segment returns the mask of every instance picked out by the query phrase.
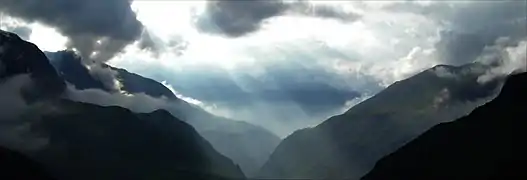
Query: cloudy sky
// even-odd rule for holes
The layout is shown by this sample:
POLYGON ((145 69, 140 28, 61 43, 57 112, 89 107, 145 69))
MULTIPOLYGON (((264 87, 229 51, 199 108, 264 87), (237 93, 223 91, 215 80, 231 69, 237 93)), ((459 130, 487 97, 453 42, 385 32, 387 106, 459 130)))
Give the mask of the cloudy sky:
POLYGON ((481 59, 486 49, 497 46, 496 42, 501 42, 504 50, 515 48, 515 52, 521 53, 521 48, 525 48, 527 29, 526 1, 451 1, 366 1, 270 1, 245 0, 241 1, 224 1, 84 0, 1 0, 2 29, 17 33, 46 51, 56 51, 74 47, 84 57, 94 62, 107 63, 157 80, 172 88, 181 97, 218 115, 259 124, 282 136, 298 128, 316 124, 328 117, 342 112, 379 91, 391 83, 438 64, 460 65, 481 59))

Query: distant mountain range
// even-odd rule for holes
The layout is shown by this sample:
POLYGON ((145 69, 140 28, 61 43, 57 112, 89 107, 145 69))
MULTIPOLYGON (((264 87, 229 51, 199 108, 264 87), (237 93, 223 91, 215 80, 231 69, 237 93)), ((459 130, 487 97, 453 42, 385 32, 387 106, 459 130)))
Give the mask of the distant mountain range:
POLYGON ((383 158, 376 164, 374 169, 361 179, 365 180, 386 180, 433 179, 441 180, 446 179, 479 179, 492 180, 515 179, 527 179, 527 173, 524 168, 527 161, 526 147, 527 127, 527 73, 521 73, 508 78, 499 96, 492 101, 476 109, 470 114, 452 122, 442 123, 437 125, 393 153, 383 158))
POLYGON ((27 104, 21 115, 7 119, 0 117, 0 121, 2 128, 13 126, 19 124, 29 128, 29 132, 24 132, 23 136, 33 135, 46 141, 41 147, 24 149, 23 147, 16 147, 30 158, 41 164, 50 175, 58 179, 206 179, 245 178, 241 169, 228 158, 218 152, 188 124, 174 117, 166 111, 160 110, 149 113, 134 113, 127 109, 119 107, 107 107, 71 101, 61 98, 66 88, 66 83, 49 62, 46 56, 34 45, 24 41, 14 34, 0 31, 0 63, 1 67, 0 76, 0 86, 18 76, 29 75, 31 86, 20 89, 21 97, 27 104))
POLYGON ((395 83, 371 98, 355 106, 342 115, 334 116, 315 127, 299 130, 283 140, 260 171, 258 177, 265 178, 339 179, 343 178, 358 179, 372 168, 377 160, 390 153, 437 124, 454 120, 468 113, 475 108, 494 98, 501 86, 503 80, 499 79, 485 84, 478 83, 477 78, 486 71, 486 66, 479 64, 470 64, 459 67, 441 65, 427 70, 407 79, 395 83))

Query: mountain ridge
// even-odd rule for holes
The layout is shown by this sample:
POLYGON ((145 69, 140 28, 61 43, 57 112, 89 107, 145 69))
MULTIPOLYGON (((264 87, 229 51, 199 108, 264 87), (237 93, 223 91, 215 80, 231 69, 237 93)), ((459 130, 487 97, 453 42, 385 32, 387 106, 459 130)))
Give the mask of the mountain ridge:
POLYGON ((39 134, 46 134, 49 138, 48 146, 38 151, 31 153, 34 158, 47 164, 54 174, 61 174, 60 179, 145 179, 188 177, 199 176, 208 174, 228 178, 244 178, 243 173, 231 160, 215 151, 213 147, 195 131, 193 127, 175 118, 165 110, 159 110, 149 113, 134 113, 127 109, 116 106, 103 107, 87 103, 82 103, 65 100, 46 102, 46 106, 58 107, 61 111, 42 112, 42 119, 31 128, 36 129, 39 134))
POLYGON ((493 100, 477 108, 468 115, 455 121, 443 123, 435 126, 401 148, 378 161, 373 169, 361 179, 366 180, 395 179, 519 179, 527 177, 527 173, 523 172, 521 164, 525 164, 527 160, 525 153, 525 147, 522 143, 527 135, 524 130, 527 126, 525 109, 527 109, 527 73, 523 73, 509 76, 500 94, 493 100))
POLYGON ((28 100, 44 97, 49 97, 58 96, 64 90, 66 86, 49 62, 38 60, 46 58, 45 54, 40 51, 36 45, 23 40, 16 34, 0 30, 0 79, 4 79, 12 77, 19 74, 30 73, 30 76, 36 84, 34 88, 38 88, 38 89, 27 91, 25 98, 29 98, 28 100))
POLYGON ((487 84, 479 84, 476 79, 485 72, 485 66, 480 64, 470 64, 462 67, 446 66, 437 66, 424 71, 404 80, 394 83, 376 95, 360 103, 341 115, 334 116, 315 127, 297 131, 283 140, 260 171, 258 178, 297 178, 332 179, 344 177, 359 178, 374 166, 375 162, 438 123, 450 121, 468 113, 474 108, 493 98, 501 86, 502 80, 499 78, 487 84))
MULTIPOLYGON (((110 68, 111 71, 116 71, 115 76, 122 84, 121 90, 131 94, 139 93, 143 93, 154 98, 164 99, 167 107, 171 114, 193 126, 204 137, 221 153, 236 161, 247 175, 255 174, 265 161, 280 141, 280 138, 262 127, 242 121, 238 121, 214 115, 198 107, 176 97, 172 91, 159 82, 127 71, 122 69, 103 64, 101 68, 110 68)), ((46 55, 50 58, 51 62, 63 78, 69 83, 81 90, 92 89, 98 89, 110 93, 115 93, 103 83, 90 74, 89 70, 82 64, 82 59, 72 51, 60 51, 56 52, 47 52, 46 55)))
MULTIPOLYGON (((42 143, 37 147, 29 148, 19 147, 21 152, 42 165, 54 178, 61 179, 168 179, 173 178, 196 179, 243 179, 245 174, 228 158, 218 152, 191 126, 163 110, 159 110, 148 113, 135 113, 125 108, 114 106, 106 107, 63 99, 62 95, 66 89, 66 84, 51 64, 48 59, 34 44, 24 41, 14 34, 0 31, 0 68, 0 86, 7 86, 3 83, 21 75, 28 75, 31 86, 30 91, 32 96, 22 93, 21 97, 25 104, 17 110, 22 111, 21 115, 14 118, 5 119, 0 116, 0 122, 3 129, 10 128, 14 132, 28 138, 38 138, 42 143)), ((29 139, 11 139, 23 145, 29 139)))

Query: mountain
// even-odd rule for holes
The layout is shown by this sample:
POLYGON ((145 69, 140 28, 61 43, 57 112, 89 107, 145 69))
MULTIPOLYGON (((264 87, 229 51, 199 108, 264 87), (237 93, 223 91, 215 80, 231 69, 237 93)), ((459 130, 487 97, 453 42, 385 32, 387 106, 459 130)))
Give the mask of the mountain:
POLYGON ((266 178, 289 178, 338 179, 345 178, 354 179, 359 178, 372 168, 377 160, 405 144, 434 125, 456 119, 468 113, 476 107, 493 98, 501 86, 501 79, 484 84, 478 84, 477 79, 485 70, 486 66, 478 64, 470 64, 459 67, 441 65, 424 71, 405 80, 394 83, 373 97, 355 106, 343 114, 331 118, 313 128, 303 129, 295 132, 282 141, 259 172, 259 177, 266 178))
MULTIPOLYGON (((168 111, 175 116, 191 125, 221 153, 230 158, 236 163, 240 165, 245 174, 249 175, 254 175, 265 162, 274 149, 279 143, 281 139, 264 128, 240 121, 237 121, 213 115, 198 107, 177 98, 172 91, 160 83, 148 78, 127 71, 123 69, 113 67, 106 65, 102 65, 106 68, 110 68, 116 72, 116 76, 122 84, 121 89, 129 93, 143 93, 156 98, 164 97, 168 99, 169 103, 168 111)), ((91 75, 89 70, 82 63, 82 59, 71 51, 60 51, 56 52, 46 52, 52 63, 59 73, 68 83, 72 84, 78 89, 100 89, 106 91, 111 92, 110 88, 105 87, 102 81, 91 75)))
POLYGON ((243 173, 231 160, 219 153, 189 125, 175 118, 168 111, 160 110, 149 113, 134 113, 127 109, 119 107, 104 107, 65 100, 44 103, 37 114, 41 114, 40 121, 31 127, 39 134, 45 134, 48 139, 48 143, 44 148, 32 153, 32 157, 44 163, 55 174, 60 174, 59 179, 163 179, 198 178, 202 176, 212 176, 235 178, 244 178, 243 173))
POLYGON ((45 168, 40 164, 20 153, 6 148, 0 147, 0 166, 3 168, 0 168, 0 179, 20 179, 43 180, 53 180, 50 174, 49 174, 44 170, 45 168))
POLYGON ((32 98, 56 96, 56 95, 60 94, 65 87, 65 84, 55 71, 53 67, 46 61, 41 60, 46 58, 45 54, 40 51, 34 44, 25 41, 13 33, 7 32, 0 30, 0 79, 5 79, 13 77, 20 74, 30 73, 31 78, 35 80, 35 84, 34 89, 24 92, 27 98, 32 98))
MULTIPOLYGON (((13 133, 19 136, 0 137, 1 146, 12 146, 39 164, 56 179, 204 179, 244 179, 243 171, 228 158, 218 152, 191 126, 163 110, 159 110, 149 113, 135 113, 125 108, 112 106, 106 107, 63 99, 61 97, 65 90, 66 84, 43 53, 34 45, 23 40, 11 33, 0 31, 0 88, 4 93, 6 88, 21 92, 3 95, 0 101, 7 106, 0 110, 0 136, 8 135, 13 133), (28 74, 28 83, 32 86, 10 86, 12 80, 28 74), (6 109, 14 109, 9 106, 17 106, 20 113, 15 116, 5 116, 6 109), (32 143, 31 138, 39 139, 40 144, 32 143)), ((27 168, 33 168, 28 164, 27 168)))
POLYGON ((259 169, 265 162, 279 143, 280 139, 266 130, 263 130, 259 127, 247 123, 239 122, 241 123, 232 124, 227 128, 222 128, 200 131, 200 134, 212 144, 215 149, 233 160, 235 163, 239 164, 245 174, 250 177, 255 176, 259 169), (228 132, 221 129, 230 129, 228 132))
MULTIPOLYGON (((65 51, 51 52, 45 52, 46 56, 50 59, 51 63, 65 81, 71 83, 79 90, 92 89, 101 89, 107 91, 112 90, 105 86, 103 82, 90 74, 90 71, 81 62, 82 58, 71 51, 65 51)), ((116 68, 106 65, 102 65, 106 68, 110 68, 116 72, 116 76, 122 82, 122 90, 131 93, 144 93, 153 97, 164 97, 172 99, 177 99, 175 95, 167 88, 163 85, 153 80, 139 76, 139 75, 131 73, 123 69, 116 68)))
POLYGON ((476 109, 470 114, 452 122, 444 123, 435 126, 398 150, 377 162, 374 169, 361 179, 363 180, 408 179, 484 179, 488 180, 515 179, 527 179, 527 174, 524 170, 527 159, 525 142, 527 123, 527 73, 512 75, 506 82, 499 96, 492 101, 476 109))

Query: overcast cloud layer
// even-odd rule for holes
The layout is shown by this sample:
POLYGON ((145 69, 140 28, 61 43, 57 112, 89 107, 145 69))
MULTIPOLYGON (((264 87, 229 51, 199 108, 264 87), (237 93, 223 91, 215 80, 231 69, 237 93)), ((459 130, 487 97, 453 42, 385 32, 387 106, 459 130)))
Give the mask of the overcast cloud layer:
MULTIPOLYGON (((264 126, 283 136, 298 128, 317 124, 329 116, 343 112, 353 105, 381 90, 388 85, 438 64, 459 65, 476 61, 502 65, 488 72, 481 81, 519 69, 524 66, 525 53, 521 53, 525 45, 527 34, 526 1, 495 1, 449 2, 437 1, 379 2, 339 1, 335 2, 317 1, 303 1, 282 3, 278 1, 213 1, 209 2, 165 1, 154 2, 136 1, 129 7, 127 1, 81 1, 85 8, 80 8, 78 14, 34 14, 37 12, 25 12, 29 6, 13 0, 2 0, 7 2, 3 9, 12 15, 42 22, 55 27, 66 36, 89 35, 93 37, 108 37, 116 42, 130 43, 140 38, 109 63, 174 86, 180 97, 186 97, 211 112, 232 118, 250 121, 264 126), (82 13, 91 11, 90 7, 99 7, 100 3, 108 3, 107 12, 86 16, 82 13), (90 17, 73 22, 63 21, 62 15, 90 17), (73 23, 81 23, 84 20, 91 24, 78 24, 88 28, 70 29, 73 23), (92 34, 82 31, 92 27, 101 29, 92 34), (97 21, 108 14, 119 18, 97 21), (140 36, 143 25, 147 32, 140 36)), ((32 28, 33 39, 40 30, 32 28)), ((55 6, 41 6, 60 12, 55 6)), ((66 0, 52 0, 65 4, 66 0)))

